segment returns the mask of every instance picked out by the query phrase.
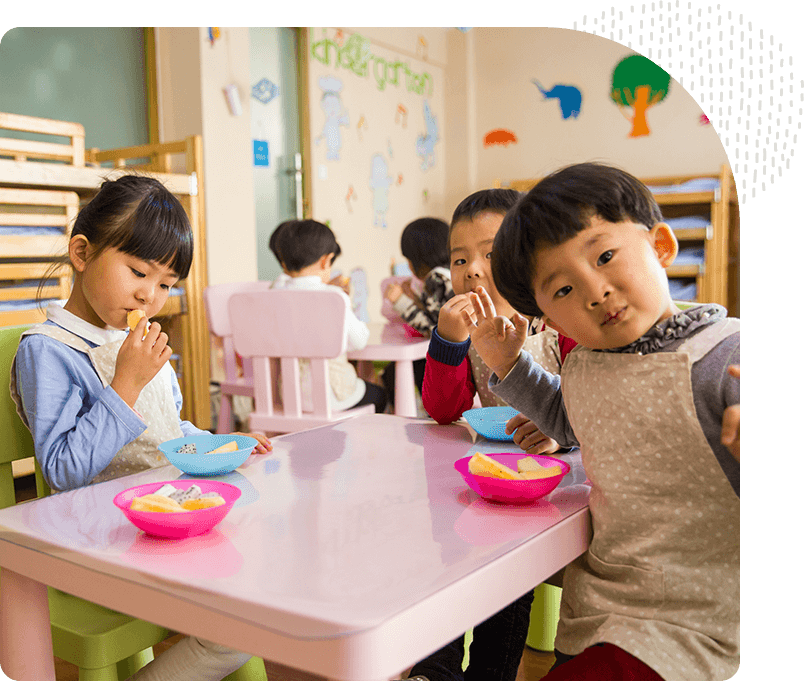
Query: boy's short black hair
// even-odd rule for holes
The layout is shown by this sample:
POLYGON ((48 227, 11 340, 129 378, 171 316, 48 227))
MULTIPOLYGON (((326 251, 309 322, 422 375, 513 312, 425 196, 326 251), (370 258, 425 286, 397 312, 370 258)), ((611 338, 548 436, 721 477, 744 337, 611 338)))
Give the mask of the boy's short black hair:
POLYGON ((281 230, 293 221, 286 221, 279 224, 270 235, 268 244, 269 248, 281 265, 283 262, 278 248, 278 240, 281 230))
POLYGON ((468 196, 460 202, 454 211, 450 225, 450 233, 458 221, 465 220, 472 220, 478 215, 484 212, 492 212, 505 215, 510 208, 514 206, 521 197, 521 193, 513 189, 503 188, 491 188, 477 191, 468 196))
POLYGON ((401 237, 401 250, 404 257, 408 259, 412 265, 415 273, 423 269, 431 270, 436 267, 449 267, 449 250, 448 245, 449 225, 442 219, 430 217, 425 217, 413 221, 404 228, 401 237))
POLYGON ((549 175, 536 184, 505 216, 493 244, 491 264, 493 278, 499 293, 522 315, 542 317, 543 313, 536 304, 533 287, 535 255, 539 249, 563 243, 588 227, 592 217, 597 216, 608 222, 614 223, 629 220, 650 228, 663 220, 658 204, 650 191, 640 180, 619 168, 598 163, 589 162, 567 166, 549 175))
POLYGON ((281 261, 289 272, 296 272, 314 263, 323 256, 332 253, 336 254, 332 261, 340 255, 341 249, 332 231, 327 225, 311 219, 305 220, 294 220, 283 222, 274 232, 279 232, 275 241, 276 252, 281 253, 281 261))

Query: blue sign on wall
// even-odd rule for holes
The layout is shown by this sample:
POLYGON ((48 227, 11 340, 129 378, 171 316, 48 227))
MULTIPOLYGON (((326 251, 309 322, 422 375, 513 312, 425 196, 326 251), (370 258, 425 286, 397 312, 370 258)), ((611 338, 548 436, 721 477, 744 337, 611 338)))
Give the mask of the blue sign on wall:
POLYGON ((269 146, 267 140, 253 140, 254 166, 269 166, 269 146))

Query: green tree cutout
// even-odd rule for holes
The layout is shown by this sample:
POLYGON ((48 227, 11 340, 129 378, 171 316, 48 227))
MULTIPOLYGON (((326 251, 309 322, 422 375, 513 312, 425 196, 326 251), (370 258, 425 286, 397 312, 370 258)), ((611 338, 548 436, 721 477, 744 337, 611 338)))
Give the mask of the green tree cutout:
POLYGON ((661 101, 668 95, 670 83, 670 75, 651 60, 641 55, 635 54, 621 60, 615 68, 612 74, 611 98, 618 106, 625 117, 632 122, 632 129, 629 136, 635 137, 650 134, 646 116, 647 109, 661 101), (622 110, 629 106, 633 111, 632 119, 622 110))

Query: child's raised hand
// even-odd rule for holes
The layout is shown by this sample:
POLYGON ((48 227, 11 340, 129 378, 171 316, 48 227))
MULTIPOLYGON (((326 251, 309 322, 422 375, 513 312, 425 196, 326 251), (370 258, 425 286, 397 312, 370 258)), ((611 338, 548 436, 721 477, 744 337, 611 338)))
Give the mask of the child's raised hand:
POLYGON ((527 336, 528 320, 519 313, 514 313, 513 322, 504 316, 497 315, 494 304, 484 287, 478 287, 477 292, 468 293, 473 305, 475 320, 465 311, 464 319, 471 331, 472 345, 489 368, 500 378, 504 378, 516 363, 527 336))
POLYGON ((465 320, 464 311, 474 320, 474 307, 467 294, 457 294, 448 300, 440 309, 437 328, 438 334, 445 340, 455 343, 461 343, 467 340, 470 334, 470 328, 465 320))
POLYGON ((401 296, 403 292, 402 288, 399 284, 393 283, 387 286, 384 293, 384 297, 390 301, 391 303, 395 303, 401 296))
POLYGON ((513 434, 513 440, 520 448, 530 454, 547 454, 556 452, 561 446, 554 440, 543 434, 532 421, 520 413, 512 417, 506 424, 506 434, 513 434))
POLYGON ((114 377, 110 385, 132 409, 142 389, 150 382, 169 359, 173 351, 167 343, 168 339, 158 322, 152 322, 146 334, 147 320, 143 317, 134 330, 130 332, 122 344, 117 357, 114 377))
POLYGON ((254 448, 252 453, 257 454, 266 454, 272 451, 272 445, 269 439, 262 433, 243 433, 237 432, 231 434, 238 435, 242 435, 254 438, 259 442, 254 448))
MULTIPOLYGON (((736 404, 730 406, 725 409, 723 416, 721 436, 721 441, 730 451, 738 462, 740 458, 740 405, 736 404)), ((730 365, 727 372, 732 376, 739 379, 740 375, 740 365, 730 365)))

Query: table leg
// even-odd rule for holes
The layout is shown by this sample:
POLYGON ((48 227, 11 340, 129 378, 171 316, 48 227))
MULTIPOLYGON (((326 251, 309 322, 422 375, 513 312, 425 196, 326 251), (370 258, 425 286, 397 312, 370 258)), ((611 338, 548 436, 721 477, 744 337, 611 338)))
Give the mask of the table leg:
POLYGON ((0 572, 0 663, 5 674, 16 681, 55 681, 55 675, 47 589, 46 585, 4 568, 0 572))
POLYGON ((412 360, 396 360, 395 381, 395 414, 400 416, 417 417, 415 390, 415 386, 412 360))

